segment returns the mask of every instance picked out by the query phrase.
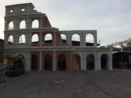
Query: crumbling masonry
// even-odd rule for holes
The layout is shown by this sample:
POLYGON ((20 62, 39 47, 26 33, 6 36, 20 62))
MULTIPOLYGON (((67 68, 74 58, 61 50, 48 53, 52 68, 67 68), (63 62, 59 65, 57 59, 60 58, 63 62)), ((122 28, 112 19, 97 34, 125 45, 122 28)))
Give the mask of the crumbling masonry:
POLYGON ((95 30, 76 30, 60 31, 56 28, 52 27, 50 23, 46 14, 41 13, 34 10, 34 7, 32 3, 26 3, 24 4, 19 4, 6 6, 5 23, 5 29, 4 33, 5 37, 4 50, 4 58, 8 55, 16 56, 21 55, 25 56, 24 57, 25 63, 25 70, 54 70, 52 71, 61 70, 87 70, 89 69, 100 70, 103 68, 105 68, 109 70, 112 70, 112 57, 111 50, 109 49, 103 49, 97 48, 97 31, 95 30), (86 35, 87 35, 90 34, 93 36, 93 42, 95 43, 90 43, 86 42, 86 35), (80 41, 72 41, 72 36, 75 34, 79 35, 79 37, 80 41), (35 21, 39 22, 38 23, 38 27, 36 28, 33 27, 33 22, 35 21), (49 36, 46 35, 51 35, 51 40, 46 40, 44 39, 49 36), (25 27, 21 28, 21 22, 25 22, 25 27), (62 39, 61 34, 65 35, 66 39, 62 39), (37 39, 38 40, 34 41, 33 40, 34 35, 37 39), (12 22, 13 26, 11 27, 10 25, 12 22))

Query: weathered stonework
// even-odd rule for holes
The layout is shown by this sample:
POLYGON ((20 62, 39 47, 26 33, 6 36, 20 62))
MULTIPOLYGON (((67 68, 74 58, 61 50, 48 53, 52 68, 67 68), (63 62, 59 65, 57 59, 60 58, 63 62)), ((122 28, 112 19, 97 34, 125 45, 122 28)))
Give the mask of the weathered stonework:
POLYGON ((5 37, 4 50, 4 56, 6 56, 10 54, 14 56, 23 55, 25 59, 25 70, 31 70, 34 63, 34 65, 36 64, 38 70, 43 70, 47 69, 54 70, 54 71, 62 68, 59 68, 63 63, 65 67, 65 70, 87 70, 87 65, 89 65, 88 56, 89 54, 90 56, 89 58, 93 57, 92 66, 94 66, 93 70, 101 70, 102 61, 101 60, 103 55, 105 56, 103 60, 106 59, 106 63, 107 69, 112 70, 112 57, 111 50, 109 49, 101 49, 97 48, 97 31, 95 30, 78 30, 60 31, 56 28, 52 27, 46 15, 36 11, 32 3, 28 3, 24 4, 19 4, 6 6, 5 25, 5 29, 4 33, 5 37), (86 46, 85 36, 88 34, 92 34, 94 39, 94 44, 91 46, 86 46), (79 46, 72 46, 72 41, 71 39, 73 34, 78 34, 80 37, 80 41, 79 46), (44 39, 47 33, 52 35, 52 40, 50 43, 45 41, 44 39), (39 28, 32 28, 32 23, 34 20, 38 20, 39 24, 39 28), (37 34, 39 39, 36 43, 31 42, 33 34, 37 34), (26 25, 24 29, 20 29, 20 23, 23 19, 24 20, 26 25), (20 37, 23 34, 25 37, 25 43, 19 43, 20 37), (66 43, 64 43, 61 37, 61 33, 62 34, 66 35, 66 43), (8 41, 10 35, 12 35, 13 39, 13 43, 9 45, 9 39, 8 41), (9 23, 13 21, 13 28, 9 29, 9 23), (46 68, 46 67, 50 67, 51 68, 46 68), (35 63, 32 62, 35 61, 35 63))

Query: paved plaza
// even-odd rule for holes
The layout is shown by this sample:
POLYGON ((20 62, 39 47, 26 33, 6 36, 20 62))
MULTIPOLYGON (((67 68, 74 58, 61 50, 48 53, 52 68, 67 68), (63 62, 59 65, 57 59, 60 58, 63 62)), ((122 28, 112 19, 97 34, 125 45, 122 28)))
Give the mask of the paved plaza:
POLYGON ((96 71, 92 70, 80 71, 30 71, 18 77, 9 77, 8 82, 0 83, 0 98, 131 98, 131 69, 116 69, 111 71, 107 70, 96 71))

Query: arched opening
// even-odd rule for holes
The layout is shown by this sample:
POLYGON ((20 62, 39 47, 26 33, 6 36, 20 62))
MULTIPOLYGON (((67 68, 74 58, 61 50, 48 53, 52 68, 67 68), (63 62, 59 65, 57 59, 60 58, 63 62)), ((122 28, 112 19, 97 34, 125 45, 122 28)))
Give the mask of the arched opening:
POLYGON ((25 29, 26 28, 26 24, 25 20, 22 20, 20 23, 19 29, 20 28, 21 29, 25 29))
POLYGON ((78 65, 80 71, 81 67, 80 56, 78 54, 74 54, 74 56, 78 65))
POLYGON ((38 70, 38 59, 37 55, 33 54, 31 57, 31 70, 38 70))
POLYGON ((52 60, 51 56, 47 54, 47 55, 44 56, 44 70, 52 70, 52 60))
POLYGON ((11 34, 8 38, 8 44, 13 44, 14 43, 13 36, 11 34))
POLYGON ((94 69, 95 65, 94 67, 94 55, 90 54, 88 56, 87 54, 86 61, 86 69, 94 69))
POLYGON ((23 34, 21 35, 20 35, 19 39, 19 43, 25 43, 26 42, 25 35, 23 34))
POLYGON ((72 46, 80 46, 80 36, 77 34, 73 34, 72 37, 72 46))
POLYGON ((39 21, 36 19, 32 21, 32 28, 39 28, 39 21))
POLYGON ((107 54, 103 54, 101 57, 101 69, 107 69, 108 65, 108 55, 107 54))
POLYGON ((94 38, 92 34, 87 34, 86 37, 85 41, 86 39, 86 46, 94 46, 94 38))
POLYGON ((13 30, 14 28, 14 24, 12 20, 11 22, 9 22, 8 26, 8 30, 13 30))
POLYGON ((23 12, 26 10, 23 8, 20 10, 23 12))
POLYGON ((50 34, 46 34, 45 37, 45 41, 44 39, 45 43, 52 43, 52 35, 50 34))
POLYGON ((66 70, 66 56, 64 54, 60 54, 62 55, 59 55, 58 60, 58 70, 66 70))
POLYGON ((39 42, 39 38, 38 34, 34 34, 32 37, 32 41, 30 42, 34 43, 38 43, 39 42))
POLYGON ((63 43, 66 43, 66 35, 65 34, 61 34, 61 37, 63 41, 63 43))

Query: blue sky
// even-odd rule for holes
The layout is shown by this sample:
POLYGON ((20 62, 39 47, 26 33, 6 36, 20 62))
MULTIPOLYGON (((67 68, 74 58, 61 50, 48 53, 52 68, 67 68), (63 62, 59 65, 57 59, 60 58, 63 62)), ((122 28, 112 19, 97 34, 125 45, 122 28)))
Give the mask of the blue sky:
POLYGON ((5 5, 9 5, 21 3, 28 3, 32 2, 35 7, 36 10, 40 12, 45 13, 48 17, 53 28, 54 27, 59 28, 59 30, 97 30, 98 39, 100 39, 101 43, 101 45, 106 45, 117 42, 122 41, 126 39, 131 38, 131 0, 37 0, 20 0, 22 1, 16 0, 3 0, 5 1, 0 1, 0 38, 4 39, 4 32, 3 34, 4 28, 5 5))

